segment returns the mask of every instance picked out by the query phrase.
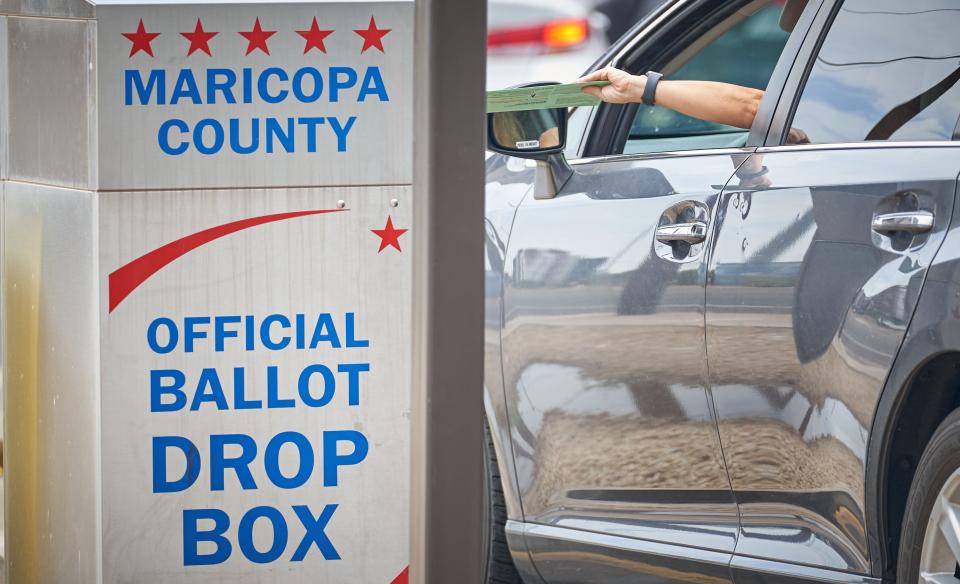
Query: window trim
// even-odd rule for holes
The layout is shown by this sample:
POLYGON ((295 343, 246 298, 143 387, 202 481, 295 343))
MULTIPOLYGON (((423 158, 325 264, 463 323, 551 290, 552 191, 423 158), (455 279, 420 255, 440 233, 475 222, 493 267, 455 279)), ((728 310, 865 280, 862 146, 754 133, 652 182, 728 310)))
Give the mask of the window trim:
POLYGON ((788 144, 763 146, 756 149, 757 154, 780 152, 862 149, 932 148, 960 148, 960 141, 935 140, 913 141, 889 141, 875 140, 877 141, 834 143, 810 144, 788 144))
MULTIPOLYGON (((824 0, 809 0, 815 9, 808 8, 789 37, 772 74, 753 125, 749 130, 744 148, 762 146, 772 124, 777 105, 781 99, 788 76, 799 55, 814 19, 812 13, 818 14, 824 0)), ((602 104, 591 114, 582 136, 577 160, 584 158, 594 160, 604 157, 623 156, 623 153, 610 153, 611 144, 620 141, 621 134, 628 131, 638 104, 602 104)), ((624 62, 631 54, 643 50, 643 44, 656 39, 669 32, 675 25, 672 21, 678 14, 711 5, 710 0, 678 0, 668 4, 646 25, 639 28, 636 35, 611 51, 612 56, 599 59, 590 70, 596 70, 608 65, 622 67, 624 62)), ((681 150, 643 154, 649 155, 697 152, 701 150, 681 150)), ((747 4, 752 0, 741 0, 733 10, 738 10, 741 4, 747 4)))
MULTIPOLYGON (((612 46, 587 69, 585 75, 608 66, 619 66, 623 58, 649 37, 661 29, 666 21, 676 12, 698 0, 674 0, 666 2, 656 9, 652 14, 638 22, 630 32, 612 46)), ((593 158, 585 155, 586 151, 593 146, 593 134, 596 127, 607 117, 600 114, 600 107, 595 107, 591 113, 582 133, 579 137, 579 145, 576 158, 568 159, 572 161, 587 158, 593 158)))
POLYGON ((783 90, 783 98, 779 101, 773 115, 773 119, 763 144, 766 147, 780 146, 789 147, 802 145, 789 145, 785 142, 801 97, 816 59, 834 20, 844 0, 823 0, 787 77, 783 90))
MULTIPOLYGON (((705 23, 698 17, 693 26, 673 22, 661 33, 664 38, 671 39, 675 36, 681 36, 680 44, 668 40, 668 61, 676 58, 685 52, 688 47, 702 38, 703 34, 710 34, 716 25, 706 27, 704 31, 693 38, 691 43, 682 46, 685 37, 693 36, 695 30, 705 23), (681 35, 671 35, 670 31, 677 29, 681 31, 681 35), (679 51, 673 51, 674 47, 679 47, 679 51)), ((606 147, 620 150, 616 154, 622 154, 629 137, 630 131, 635 120, 640 104, 632 103, 620 107, 610 142, 606 147)), ((703 10, 709 11, 711 17, 722 10, 726 14, 720 17, 718 24, 736 15, 742 8, 756 0, 739 0, 718 5, 710 2, 701 2, 693 4, 676 20, 686 20, 695 16, 687 13, 703 10)), ((653 69, 663 71, 667 65, 658 61, 653 61, 646 65, 642 65, 639 70, 653 69)), ((633 57, 635 61, 640 59, 639 55, 628 53, 623 53, 624 62, 628 57, 633 57)), ((644 53, 643 49, 638 47, 634 53, 644 53)), ((677 150, 665 152, 686 152, 686 150, 677 150)), ((716 35, 714 40, 720 36, 716 35)))
MULTIPOLYGON (((669 35, 669 31, 677 26, 676 21, 688 12, 711 5, 710 0, 677 0, 667 5, 650 23, 637 29, 636 34, 622 45, 614 49, 612 57, 603 58, 596 63, 594 69, 599 69, 608 66, 623 68, 626 60, 635 53, 650 49, 654 42, 669 35)), ((629 122, 639 104, 602 104, 597 107, 590 124, 586 130, 580 155, 586 157, 614 156, 621 154, 609 152, 613 145, 620 141, 620 136, 629 130, 629 122)), ((746 3, 751 0, 739 0, 746 3)))
POLYGON ((816 35, 822 16, 825 12, 824 5, 833 0, 809 0, 810 4, 817 3, 812 7, 808 5, 802 14, 786 44, 769 83, 748 138, 747 144, 761 147, 769 144, 770 137, 775 131, 781 106, 785 99, 790 100, 792 94, 791 79, 798 62, 802 62, 807 57, 804 53, 812 33, 816 35), (771 86, 777 89, 775 99, 770 90, 771 86))
POLYGON ((572 166, 614 162, 626 162, 668 158, 683 158, 700 156, 733 155, 739 154, 748 155, 756 152, 757 147, 743 147, 702 149, 664 152, 602 155, 594 157, 584 157, 567 161, 572 166))

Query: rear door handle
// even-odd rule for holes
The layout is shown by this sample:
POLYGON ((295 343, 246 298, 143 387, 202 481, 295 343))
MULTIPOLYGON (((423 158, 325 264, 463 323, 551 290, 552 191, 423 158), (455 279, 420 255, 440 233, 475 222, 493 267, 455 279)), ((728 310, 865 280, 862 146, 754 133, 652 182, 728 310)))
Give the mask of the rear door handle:
POLYGON ((934 214, 928 211, 909 211, 907 212, 895 212, 879 214, 874 216, 872 222, 872 227, 873 231, 883 234, 902 232, 914 234, 919 234, 928 232, 934 227, 934 214))
POLYGON ((707 223, 700 221, 685 223, 678 223, 660 226, 656 230, 656 239, 663 243, 684 242, 692 244, 702 243, 706 239, 707 229, 707 223))

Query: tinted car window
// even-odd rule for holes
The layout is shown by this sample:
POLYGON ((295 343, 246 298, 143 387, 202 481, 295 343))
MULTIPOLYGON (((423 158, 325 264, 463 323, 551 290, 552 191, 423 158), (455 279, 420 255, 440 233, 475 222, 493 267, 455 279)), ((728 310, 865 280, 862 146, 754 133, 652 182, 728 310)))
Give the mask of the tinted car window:
POLYGON ((791 141, 808 141, 815 143, 857 142, 868 140, 950 140, 955 138, 960 109, 960 5, 954 0, 845 0, 838 11, 814 62, 795 112, 791 141))
MULTIPOLYGON (((776 2, 759 10, 721 34, 670 75, 670 79, 721 81, 765 90, 789 35, 778 26, 783 4, 776 2)), ((745 142, 747 131, 737 128, 696 119, 665 108, 640 106, 632 123, 624 153, 631 153, 738 146, 745 142)))

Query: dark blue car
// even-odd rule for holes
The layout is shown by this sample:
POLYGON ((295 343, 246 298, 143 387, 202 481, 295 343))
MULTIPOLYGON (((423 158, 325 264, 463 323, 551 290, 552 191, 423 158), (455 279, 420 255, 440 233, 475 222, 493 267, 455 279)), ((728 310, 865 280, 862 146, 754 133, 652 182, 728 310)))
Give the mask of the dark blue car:
POLYGON ((669 0, 626 35, 593 66, 665 73, 666 78, 725 81, 766 91, 752 128, 744 130, 696 120, 659 107, 611 104, 551 113, 561 146, 498 143, 495 114, 491 115, 491 155, 487 162, 487 269, 486 400, 489 431, 487 582, 539 584, 826 582, 956 583, 960 572, 960 217, 956 193, 960 161, 960 4, 953 0, 809 0, 789 33, 780 26, 783 3, 767 0, 669 0))

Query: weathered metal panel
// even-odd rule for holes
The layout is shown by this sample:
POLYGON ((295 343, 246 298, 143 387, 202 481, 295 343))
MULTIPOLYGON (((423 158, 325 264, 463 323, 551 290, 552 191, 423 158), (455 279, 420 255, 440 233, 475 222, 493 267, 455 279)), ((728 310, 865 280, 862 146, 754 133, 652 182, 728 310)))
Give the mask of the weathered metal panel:
MULTIPOLYGON (((4 193, 5 181, 0 178, 0 441, 5 437, 4 429, 4 416, 2 412, 6 411, 5 404, 5 378, 4 374, 6 359, 5 355, 6 341, 5 318, 6 294, 4 288, 5 278, 4 273, 5 255, 4 251, 5 247, 4 237, 5 231, 4 193)), ((6 572, 5 549, 6 508, 5 481, 2 476, 3 464, 0 460, 0 557, 4 558, 3 564, 0 568, 0 573, 3 577, 5 582, 9 582, 6 572)))
POLYGON ((95 17, 95 6, 85 0, 0 0, 0 14, 7 14, 25 16, 30 16, 89 19, 95 17))
POLYGON ((90 21, 41 18, 8 17, 8 79, 15 82, 8 84, 9 125, 8 130, 9 165, 8 178, 16 180, 85 189, 95 187, 92 169, 96 160, 92 151, 94 103, 94 61, 93 35, 96 25, 90 21))
POLYGON ((95 193, 12 182, 4 182, 4 303, 2 319, 5 327, 4 401, 4 477, 6 492, 6 555, 9 583, 98 582, 99 556, 98 428, 99 424, 97 294, 94 217, 95 193))
POLYGON ((8 157, 8 133, 6 129, 9 122, 8 97, 9 85, 7 52, 8 54, 7 26, 8 28, 7 17, 0 15, 0 182, 7 177, 8 157))

